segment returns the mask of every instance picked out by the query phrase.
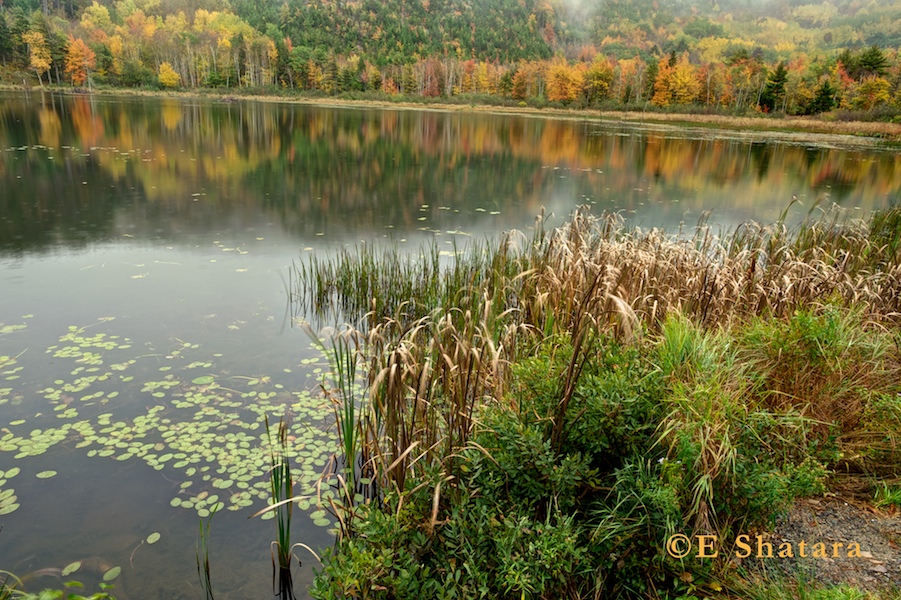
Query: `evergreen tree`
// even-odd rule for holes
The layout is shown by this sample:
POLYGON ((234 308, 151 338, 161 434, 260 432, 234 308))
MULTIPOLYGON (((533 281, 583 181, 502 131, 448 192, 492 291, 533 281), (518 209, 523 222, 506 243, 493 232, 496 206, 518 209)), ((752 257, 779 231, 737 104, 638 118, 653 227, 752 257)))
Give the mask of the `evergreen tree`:
POLYGON ((13 47, 12 38, 12 34, 6 20, 6 10, 0 10, 0 60, 4 65, 12 59, 13 47))
POLYGON ((417 93, 416 79, 414 70, 412 64, 405 64, 402 71, 402 93, 409 95, 417 93))
POLYGON ((788 77, 788 73, 784 62, 780 62, 775 71, 770 74, 760 99, 760 107, 768 112, 783 109, 782 102, 785 96, 785 85, 788 77))
POLYGON ((514 71, 510 70, 505 72, 501 77, 498 84, 498 90, 501 96, 508 98, 512 97, 513 81, 514 71))
POLYGON ((807 108, 807 114, 817 114, 831 110, 835 105, 835 98, 836 90, 827 78, 818 88, 814 97, 807 108))
POLYGON ((859 80, 865 77, 872 76, 882 77, 887 73, 889 62, 881 49, 878 46, 874 45, 861 53, 857 60, 857 67, 856 72, 851 75, 859 80))
POLYGON ((650 100, 654 94, 654 88, 659 69, 659 64, 657 60, 652 59, 648 61, 645 76, 644 87, 645 87, 643 96, 645 100, 650 100))

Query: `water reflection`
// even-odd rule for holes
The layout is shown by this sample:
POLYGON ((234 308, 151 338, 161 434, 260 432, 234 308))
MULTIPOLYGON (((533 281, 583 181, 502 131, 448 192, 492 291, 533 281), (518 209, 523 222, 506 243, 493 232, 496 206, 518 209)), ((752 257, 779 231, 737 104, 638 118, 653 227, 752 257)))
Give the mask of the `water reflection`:
POLYGON ((33 92, 0 94, 0 251, 16 252, 116 238, 124 234, 177 241, 183 235, 272 222, 294 237, 366 238, 386 231, 459 230, 480 233, 527 226, 543 205, 563 216, 580 202, 618 211, 645 225, 693 224, 704 210, 714 210, 714 221, 730 225, 747 218, 773 220, 795 195, 808 207, 818 200, 869 211, 899 196, 899 154, 719 135, 701 130, 677 130, 518 116, 399 110, 336 109, 259 102, 63 96, 33 92))

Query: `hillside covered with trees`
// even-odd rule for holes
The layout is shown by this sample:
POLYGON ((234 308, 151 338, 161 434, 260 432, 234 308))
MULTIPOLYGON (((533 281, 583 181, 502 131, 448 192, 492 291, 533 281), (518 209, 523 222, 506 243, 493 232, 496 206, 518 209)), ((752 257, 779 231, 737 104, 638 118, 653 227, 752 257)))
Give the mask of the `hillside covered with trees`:
POLYGON ((0 0, 0 79, 7 84, 183 88, 218 87, 260 92, 277 88, 309 91, 327 95, 368 93, 434 97, 481 94, 485 100, 598 107, 696 106, 739 113, 756 111, 811 115, 838 107, 892 116, 899 110, 901 79, 901 0, 832 0, 821 3, 775 0, 752 5, 734 0, 691 2, 679 0, 214 0, 0 0))

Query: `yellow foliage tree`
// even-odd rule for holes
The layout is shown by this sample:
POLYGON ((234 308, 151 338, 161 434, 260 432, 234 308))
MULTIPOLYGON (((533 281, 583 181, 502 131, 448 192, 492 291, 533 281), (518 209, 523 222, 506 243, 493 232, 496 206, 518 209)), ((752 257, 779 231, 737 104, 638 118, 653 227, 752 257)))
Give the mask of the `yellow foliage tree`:
POLYGON ((863 79, 854 92, 852 100, 852 106, 857 109, 868 110, 872 110, 876 105, 887 103, 891 99, 890 90, 890 83, 883 77, 873 75, 863 79))
POLYGON ((567 102, 575 100, 578 96, 584 85, 584 65, 580 68, 571 66, 562 61, 552 65, 549 69, 546 90, 548 100, 552 101, 567 102))
POLYGON ((475 73, 475 82, 478 93, 489 94, 493 93, 494 90, 491 89, 491 82, 488 69, 488 64, 484 62, 480 62, 475 73))
POLYGON ((688 53, 684 53, 677 62, 672 71, 669 86, 673 101, 677 104, 688 104, 694 102, 698 97, 701 87, 698 77, 696 67, 689 62, 688 53))
POLYGON ((689 62, 688 54, 684 53, 671 67, 668 63, 661 62, 654 87, 654 94, 651 101, 658 106, 668 106, 672 104, 688 104, 696 100, 701 89, 701 84, 699 80, 696 67, 689 62))
POLYGON ((168 88, 173 88, 179 85, 181 79, 179 74, 175 71, 169 62, 164 62, 160 65, 158 79, 161 85, 168 88))
POLYGON ((65 72, 71 75, 73 85, 78 86, 82 85, 88 77, 90 71, 96 67, 96 55, 81 38, 75 38, 69 34, 69 40, 65 62, 65 72))
POLYGON ((607 98, 611 84, 614 78, 614 67, 607 58, 597 55, 585 73, 583 91, 589 103, 601 101, 607 98))
POLYGON ((117 34, 109 37, 107 46, 109 50, 112 59, 110 69, 114 74, 119 75, 122 73, 123 68, 124 44, 121 36, 117 34))
POLYGON ((29 64, 35 71, 38 77, 41 86, 43 86, 42 74, 48 71, 51 65, 51 54, 48 46, 42 33, 29 30, 22 35, 22 41, 27 45, 29 53, 29 64))

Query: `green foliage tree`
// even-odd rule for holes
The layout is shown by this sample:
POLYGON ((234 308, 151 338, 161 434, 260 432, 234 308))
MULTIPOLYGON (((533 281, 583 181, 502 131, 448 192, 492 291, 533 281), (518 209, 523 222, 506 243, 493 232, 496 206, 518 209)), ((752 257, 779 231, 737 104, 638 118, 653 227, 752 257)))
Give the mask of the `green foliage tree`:
POLYGON ((884 53, 878 46, 874 45, 861 53, 856 62, 857 70, 853 75, 858 79, 874 76, 879 77, 885 76, 888 70, 889 62, 884 53))
POLYGON ((769 76, 760 100, 760 107, 767 112, 771 112, 775 110, 784 110, 785 88, 786 82, 788 78, 788 72, 784 62, 779 63, 776 69, 769 76))
POLYGON ((659 61, 652 59, 648 61, 645 73, 644 85, 645 87, 642 97, 646 99, 651 99, 654 94, 654 89, 655 83, 659 70, 659 61))
POLYGON ((5 66, 13 57, 13 47, 12 32, 7 22, 7 10, 0 10, 0 60, 5 66))
POLYGON ((837 92, 828 79, 825 79, 818 88, 813 99, 806 109, 807 114, 817 114, 830 111, 836 106, 835 97, 837 92))
POLYGON ((412 64, 407 64, 403 66, 402 77, 402 92, 405 94, 415 94, 417 87, 415 73, 412 64))
POLYGON ((684 26, 683 30, 685 34, 693 37, 697 39, 701 39, 707 37, 716 37, 724 35, 724 29, 722 25, 713 22, 709 19, 705 17, 700 17, 692 20, 684 26))

